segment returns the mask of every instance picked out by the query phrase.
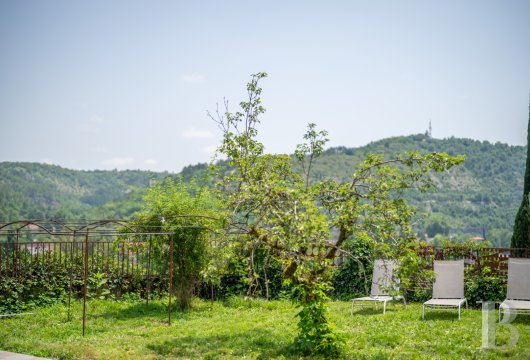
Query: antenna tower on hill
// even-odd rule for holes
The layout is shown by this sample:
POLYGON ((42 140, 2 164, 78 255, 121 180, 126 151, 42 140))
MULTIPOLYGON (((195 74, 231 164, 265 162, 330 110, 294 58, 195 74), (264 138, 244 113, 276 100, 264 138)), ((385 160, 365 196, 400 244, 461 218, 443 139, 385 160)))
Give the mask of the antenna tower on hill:
POLYGON ((432 139, 432 128, 431 119, 429 119, 429 127, 425 133, 426 136, 430 139, 432 139))
POLYGON ((427 135, 429 138, 432 138, 432 124, 430 119, 429 121, 429 126, 428 130, 427 135))

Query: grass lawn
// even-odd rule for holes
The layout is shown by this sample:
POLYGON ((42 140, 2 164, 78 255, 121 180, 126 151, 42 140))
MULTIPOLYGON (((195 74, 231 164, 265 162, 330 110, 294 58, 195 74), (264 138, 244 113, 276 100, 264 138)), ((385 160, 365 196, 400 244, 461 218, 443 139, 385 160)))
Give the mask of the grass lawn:
MULTIPOLYGON (((289 352, 288 346, 296 335, 297 309, 288 301, 250 301, 234 298, 225 303, 200 301, 194 302, 194 310, 187 313, 174 312, 172 326, 167 325, 166 306, 161 302, 153 302, 147 309, 143 303, 90 301, 86 337, 81 337, 81 320, 82 308, 79 302, 73 305, 73 321, 66 322, 66 306, 56 305, 36 310, 34 315, 0 318, 0 349, 59 359, 183 359, 194 358, 217 359, 235 359, 300 358, 289 352)), ((345 344, 341 357, 347 359, 495 359, 499 358, 530 359, 530 316, 520 316, 511 324, 519 336, 516 346, 486 350, 481 350, 481 312, 477 310, 462 310, 462 320, 458 322, 456 311, 428 311, 425 322, 421 320, 421 304, 391 306, 384 316, 381 310, 364 309, 351 316, 349 302, 331 302, 330 307, 330 318, 344 336, 345 344)), ((497 325, 496 345, 507 345, 511 335, 509 326, 497 325)))

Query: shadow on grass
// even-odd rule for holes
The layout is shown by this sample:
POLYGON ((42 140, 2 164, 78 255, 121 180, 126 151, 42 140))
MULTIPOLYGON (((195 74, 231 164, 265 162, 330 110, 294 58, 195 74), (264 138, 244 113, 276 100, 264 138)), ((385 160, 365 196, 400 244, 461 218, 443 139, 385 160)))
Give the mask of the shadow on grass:
MULTIPOLYGON (((168 322, 168 304, 163 301, 152 301, 147 306, 145 302, 140 302, 120 304, 110 308, 108 307, 103 308, 98 312, 96 305, 95 310, 90 310, 90 305, 88 316, 91 318, 97 318, 121 320, 126 321, 126 320, 142 318, 154 318, 159 319, 156 321, 164 322, 168 322)), ((174 302, 172 305, 171 320, 186 320, 190 318, 190 316, 196 317, 198 315, 208 317, 212 314, 213 307, 212 303, 199 304, 199 306, 193 306, 190 310, 184 311, 180 310, 174 302)))
MULTIPOLYGON (((510 324, 515 325, 519 324, 526 325, 530 324, 530 314, 518 314, 513 321, 510 322, 510 324)), ((497 319, 498 321, 498 318, 497 319)))
MULTIPOLYGON (((368 307, 370 306, 360 307, 360 306, 354 308, 353 316, 360 315, 383 315, 383 308, 382 306, 375 308, 377 307, 368 307)), ((401 308, 393 307, 387 307, 386 310, 386 314, 390 313, 397 312, 401 310, 401 308)), ((350 316, 351 314, 351 309, 350 311, 350 316)))
MULTIPOLYGON (((156 302, 149 303, 147 306, 145 302, 138 302, 136 303, 131 303, 126 306, 116 306, 115 308, 111 309, 106 308, 104 312, 90 314, 90 317, 95 318, 101 318, 121 320, 125 320, 137 318, 160 318, 161 321, 167 321, 168 317, 168 307, 166 303, 156 302)), ((177 310, 176 306, 172 306, 172 319, 180 319, 185 317, 187 313, 177 310)))
POLYGON ((258 353, 258 359, 284 358, 299 358, 290 353, 288 346, 281 345, 271 332, 263 329, 257 329, 248 331, 236 333, 198 336, 193 336, 177 337, 171 340, 167 340, 163 342, 148 344, 147 348, 163 358, 170 357, 198 358, 211 359, 222 358, 228 355, 241 358, 258 353))
POLYGON ((425 310, 425 320, 421 320, 421 309, 418 315, 420 320, 420 321, 437 320, 460 321, 466 321, 466 314, 465 310, 462 311, 461 316, 461 320, 458 319, 458 310, 451 311, 453 310, 425 310))

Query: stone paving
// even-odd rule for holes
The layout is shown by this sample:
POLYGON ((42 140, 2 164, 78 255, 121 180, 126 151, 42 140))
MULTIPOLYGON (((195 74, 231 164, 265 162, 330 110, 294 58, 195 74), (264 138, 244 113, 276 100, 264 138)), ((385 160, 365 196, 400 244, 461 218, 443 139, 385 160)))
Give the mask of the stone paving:
POLYGON ((33 356, 29 355, 20 354, 2 351, 0 351, 0 360, 46 360, 48 359, 33 356))

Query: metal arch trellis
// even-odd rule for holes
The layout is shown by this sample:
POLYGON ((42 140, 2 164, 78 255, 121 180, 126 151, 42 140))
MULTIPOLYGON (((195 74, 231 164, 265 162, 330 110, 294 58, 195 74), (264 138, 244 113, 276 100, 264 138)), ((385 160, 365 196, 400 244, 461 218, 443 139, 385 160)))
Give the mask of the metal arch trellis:
MULTIPOLYGON (((151 258, 152 238, 158 236, 168 236, 169 240, 168 324, 171 325, 171 307, 173 284, 173 267, 174 231, 163 230, 162 226, 136 225, 127 220, 105 219, 107 220, 21 220, 9 222, 0 222, 0 280, 5 276, 17 276, 21 279, 21 270, 20 266, 21 248, 26 254, 29 247, 29 270, 24 259, 24 271, 32 270, 33 262, 34 245, 37 245, 36 252, 36 262, 39 263, 39 244, 43 244, 41 249, 45 252, 45 244, 48 244, 48 265, 53 252, 54 260, 59 247, 59 263, 61 263, 61 257, 65 248, 65 265, 67 261, 67 256, 70 255, 69 283, 68 296, 68 322, 71 318, 71 304, 74 267, 73 256, 75 247, 77 256, 80 243, 81 245, 83 264, 83 305, 82 328, 84 337, 86 329, 88 280, 89 274, 89 245, 92 244, 92 268, 94 268, 94 244, 107 243, 108 252, 111 244, 100 240, 109 238, 120 239, 127 239, 128 243, 133 238, 148 239, 146 278, 146 307, 149 303, 151 272, 151 258), (45 237, 52 240, 47 242, 33 240, 32 237, 45 237), (20 242, 21 234, 30 237, 31 241, 20 242), (85 239, 81 242, 75 241, 80 236, 85 239), (96 239, 89 243, 89 238, 96 239)), ((173 226, 174 230, 178 228, 203 228, 209 231, 214 231, 208 227, 198 226, 187 226, 173 226)), ((123 274, 125 259, 125 251, 124 244, 122 244, 122 259, 121 268, 123 274)), ((128 250, 127 263, 127 272, 129 267, 130 250, 128 250)), ((6 314, 2 316, 9 316, 17 314, 6 314)), ((136 264, 138 271, 138 258, 136 264)), ((120 257, 118 248, 118 259, 120 257)), ((134 273, 134 262, 132 268, 134 273)))

